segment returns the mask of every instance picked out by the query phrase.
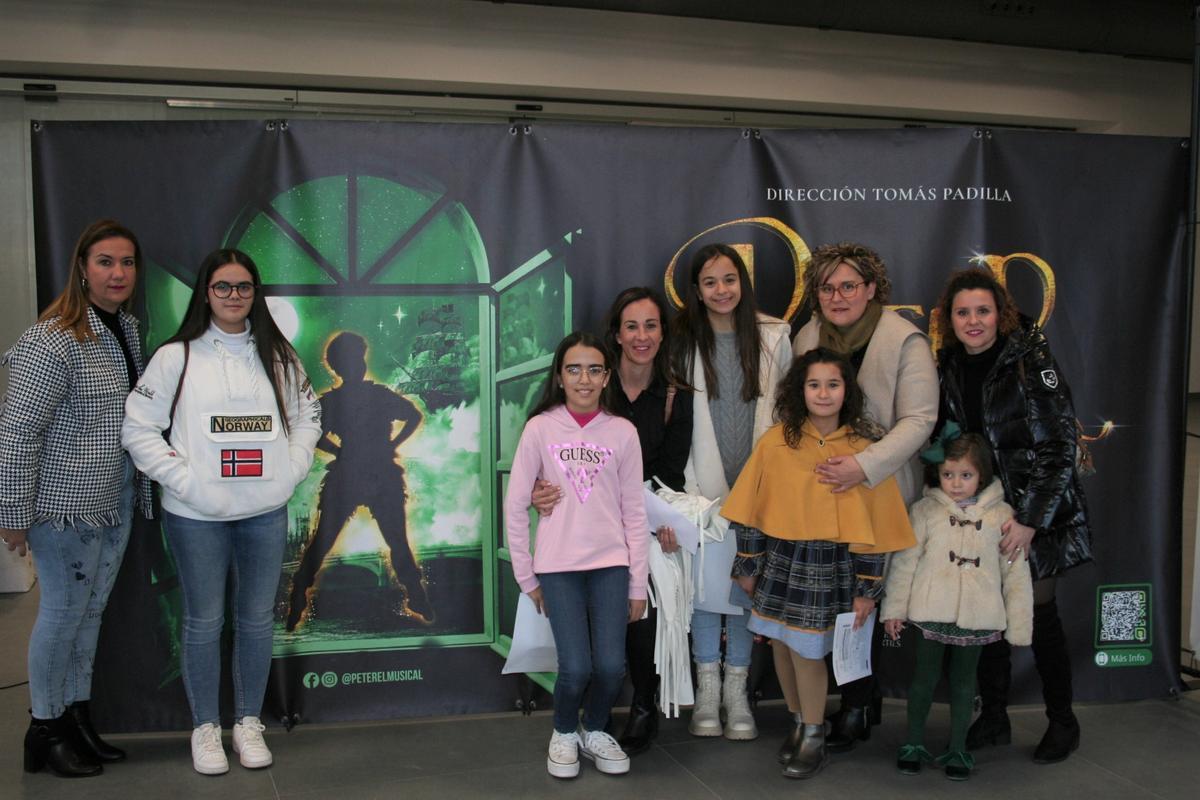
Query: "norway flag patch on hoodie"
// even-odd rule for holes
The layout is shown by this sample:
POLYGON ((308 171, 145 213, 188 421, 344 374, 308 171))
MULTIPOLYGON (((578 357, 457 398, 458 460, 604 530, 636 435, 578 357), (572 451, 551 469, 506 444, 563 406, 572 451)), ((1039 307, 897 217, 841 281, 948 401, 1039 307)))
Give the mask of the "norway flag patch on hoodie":
POLYGON ((226 478, 251 477, 261 477, 263 473, 263 449, 221 449, 221 477, 226 478))

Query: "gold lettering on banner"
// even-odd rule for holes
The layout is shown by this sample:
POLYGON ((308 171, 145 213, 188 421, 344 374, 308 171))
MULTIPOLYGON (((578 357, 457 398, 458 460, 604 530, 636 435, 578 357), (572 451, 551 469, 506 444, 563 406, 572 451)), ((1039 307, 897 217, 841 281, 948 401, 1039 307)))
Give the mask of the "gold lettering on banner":
MULTIPOLYGON (((804 298, 804 279, 810 260, 810 249, 800 236, 789 226, 777 219, 769 217, 751 217, 738 219, 712 226, 689 239, 677 250, 668 263, 664 277, 664 288, 669 302, 676 308, 682 308, 683 302, 676 289, 674 277, 679 257, 697 240, 718 230, 745 225, 774 234, 784 241, 791 256, 794 278, 794 288, 783 319, 792 321, 802 306, 804 298)), ((754 254, 752 244, 730 244, 743 257, 753 286, 754 270, 754 254)))

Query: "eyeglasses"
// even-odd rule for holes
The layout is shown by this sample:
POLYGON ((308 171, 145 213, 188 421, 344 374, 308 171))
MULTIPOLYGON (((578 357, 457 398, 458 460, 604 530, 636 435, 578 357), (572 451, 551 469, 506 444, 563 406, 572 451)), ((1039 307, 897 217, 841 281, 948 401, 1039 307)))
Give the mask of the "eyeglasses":
POLYGON ((855 282, 851 281, 846 281, 836 285, 827 283, 819 286, 817 290, 821 297, 828 299, 832 297, 835 291, 847 300, 854 298, 857 294, 860 287, 867 283, 864 281, 855 282))
POLYGON ((215 296, 220 299, 226 299, 230 297, 235 289, 239 297, 244 298, 249 298, 253 296, 256 287, 254 283, 244 282, 233 284, 223 281, 219 281, 209 286, 215 296))
MULTIPOLYGON (((586 374, 589 378, 598 380, 602 378, 608 371, 605 367, 598 365, 590 365, 586 367, 586 374)), ((580 365, 573 364, 564 366, 565 373, 575 380, 579 380, 585 372, 585 368, 580 365)))

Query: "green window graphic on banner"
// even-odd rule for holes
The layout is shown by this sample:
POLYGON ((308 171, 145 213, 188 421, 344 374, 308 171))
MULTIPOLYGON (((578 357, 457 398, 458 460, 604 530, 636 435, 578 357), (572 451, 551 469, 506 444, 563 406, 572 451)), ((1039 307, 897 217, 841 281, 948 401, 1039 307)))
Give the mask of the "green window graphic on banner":
POLYGON ((1094 659, 1096 666, 1104 667, 1145 666, 1152 663, 1151 638, 1151 583, 1139 584, 1103 585, 1097 588, 1095 646, 1097 650, 1094 659))
MULTIPOLYGON (((570 327, 570 284, 564 256, 577 232, 567 233, 493 284, 484 244, 469 212, 430 176, 407 174, 401 180, 351 173, 303 181, 243 210, 228 231, 226 244, 249 252, 261 268, 270 313, 301 357, 324 408, 323 434, 312 470, 289 502, 289 530, 276 610, 275 655, 472 645, 497 645, 496 611, 517 588, 493 530, 498 484, 556 343, 570 327)), ((183 267, 154 265, 147 277, 150 347, 172 335, 186 310, 193 276, 183 267)), ((345 684, 344 676, 327 672, 304 675, 303 685, 311 689, 345 684)), ((361 683, 421 680, 402 670, 368 675, 361 683)))

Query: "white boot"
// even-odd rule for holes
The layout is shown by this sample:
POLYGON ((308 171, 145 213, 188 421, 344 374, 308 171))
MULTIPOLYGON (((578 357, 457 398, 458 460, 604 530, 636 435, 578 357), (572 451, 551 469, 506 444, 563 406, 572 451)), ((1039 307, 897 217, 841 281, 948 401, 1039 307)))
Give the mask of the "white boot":
POLYGON ((721 704, 726 718, 724 733, 725 738, 732 740, 752 740, 758 737, 758 733, 753 715, 749 705, 747 691, 748 667, 734 667, 726 665, 721 704))
POLYGON ((696 662, 697 684, 695 695, 695 702, 688 731, 695 736, 707 737, 720 736, 722 732, 720 717, 720 666, 718 662, 704 663, 696 662))

